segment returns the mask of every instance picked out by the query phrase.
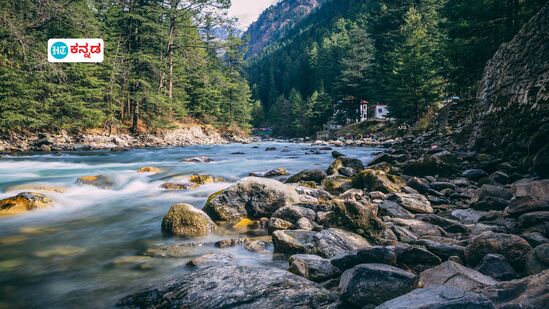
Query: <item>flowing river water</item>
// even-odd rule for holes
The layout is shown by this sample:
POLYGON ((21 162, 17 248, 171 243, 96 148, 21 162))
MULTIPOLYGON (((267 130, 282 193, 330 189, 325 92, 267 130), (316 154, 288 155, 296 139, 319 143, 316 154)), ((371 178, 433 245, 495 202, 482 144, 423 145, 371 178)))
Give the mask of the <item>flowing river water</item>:
MULTIPOLYGON (((317 154, 306 154, 309 150, 319 148, 304 144, 263 143, 250 145, 232 144, 160 149, 140 149, 123 152, 110 152, 106 151, 8 156, 0 158, 0 199, 26 191, 42 192, 54 201, 54 207, 17 216, 0 218, 0 308, 97 308, 112 307, 120 297, 177 277, 190 270, 185 264, 191 259, 204 254, 218 251, 231 252, 239 264, 261 264, 287 268, 287 261, 270 254, 251 253, 240 247, 219 250, 212 244, 218 240, 246 236, 266 236, 266 231, 236 229, 228 225, 206 237, 180 238, 163 235, 160 226, 162 219, 172 204, 182 202, 202 208, 210 194, 228 186, 252 172, 284 167, 291 174, 307 169, 325 169, 333 160, 328 150, 317 154), (197 189, 188 191, 169 191, 159 188, 161 184, 177 176, 187 176, 193 174, 207 174, 224 177, 228 182, 204 185, 197 189), (106 175, 115 180, 111 189, 76 184, 76 178, 88 175, 106 175), (185 163, 182 159, 194 156, 209 156, 214 162, 204 163, 185 163), (135 171, 143 166, 153 166, 163 169, 160 174, 140 174, 135 171), (27 190, 37 186, 50 186, 47 191, 27 190), (264 151, 269 146, 277 147, 276 151, 264 151), (166 253, 175 250, 176 254, 166 253)), ((377 150, 351 147, 338 150, 367 162, 377 150)))

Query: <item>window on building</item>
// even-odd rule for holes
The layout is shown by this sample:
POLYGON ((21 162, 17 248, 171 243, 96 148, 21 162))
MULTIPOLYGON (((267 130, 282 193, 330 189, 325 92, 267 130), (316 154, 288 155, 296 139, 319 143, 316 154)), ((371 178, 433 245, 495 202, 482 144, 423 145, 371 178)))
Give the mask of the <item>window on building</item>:
POLYGON ((378 113, 381 113, 379 114, 383 113, 383 111, 380 107, 380 109, 378 109, 378 113))

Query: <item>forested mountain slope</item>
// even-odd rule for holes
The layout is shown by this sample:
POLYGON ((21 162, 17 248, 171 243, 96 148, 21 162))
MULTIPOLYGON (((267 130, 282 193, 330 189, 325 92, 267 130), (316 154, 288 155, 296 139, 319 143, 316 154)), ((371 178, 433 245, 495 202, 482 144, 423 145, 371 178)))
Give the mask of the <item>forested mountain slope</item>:
POLYGON ((30 129, 35 130, 100 128, 105 126, 131 129, 134 133, 143 128, 150 129, 166 127, 188 116, 210 123, 224 125, 249 123, 251 105, 249 85, 241 74, 243 58, 240 39, 230 38, 221 46, 212 40, 213 35, 200 35, 198 29, 215 29, 218 17, 205 13, 212 8, 226 10, 230 2, 223 0, 178 0, 164 1, 142 0, 138 1, 106 0, 83 1, 61 0, 42 1, 26 0, 0 0, 0 130, 30 129), (47 41, 51 38, 102 38, 105 42, 105 61, 100 64, 70 63, 47 63, 47 41), (219 57, 219 47, 225 50, 224 57, 219 57))
POLYGON ((345 112, 340 120, 356 118, 356 112, 359 100, 367 100, 371 103, 389 104, 393 117, 413 124, 432 106, 453 95, 471 99, 476 94, 484 66, 503 42, 509 41, 529 18, 539 11, 545 1, 537 0, 519 1, 477 0, 400 0, 396 1, 382 0, 333 0, 319 8, 252 60, 248 68, 248 75, 256 98, 262 102, 262 109, 255 108, 256 125, 271 125, 279 135, 300 136, 313 134, 331 117, 336 101, 344 102, 337 107, 345 112))
POLYGON ((249 45, 248 56, 252 56, 258 53, 269 44, 281 38, 291 29, 314 10, 314 9, 331 0, 283 0, 266 9, 260 16, 257 21, 250 25, 246 33, 249 37, 249 45))

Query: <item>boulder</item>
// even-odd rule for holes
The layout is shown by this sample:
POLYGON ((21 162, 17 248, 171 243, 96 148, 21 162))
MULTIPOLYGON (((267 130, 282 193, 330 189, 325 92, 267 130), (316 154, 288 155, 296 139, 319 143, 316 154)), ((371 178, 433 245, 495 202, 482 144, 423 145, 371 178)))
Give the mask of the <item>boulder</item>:
POLYGON ((434 212, 429 201, 423 195, 419 194, 394 193, 390 195, 389 194, 388 199, 396 202, 404 208, 412 213, 416 213, 431 214, 434 212))
POLYGON ((162 221, 162 231, 179 236, 187 236, 206 235, 217 228, 215 224, 206 213, 188 204, 181 203, 173 205, 164 217, 162 221))
POLYGON ((534 275, 540 273, 545 270, 549 268, 549 244, 545 244, 538 246, 529 252, 527 258, 525 270, 527 275, 534 275))
POLYGON ((518 275, 505 258, 505 257, 499 254, 488 254, 483 257, 480 263, 476 268, 476 270, 483 274, 491 277, 499 281, 505 281, 515 279, 519 276, 518 275))
POLYGON ((438 266, 424 271, 420 275, 420 281, 423 287, 431 287, 443 285, 456 287, 468 291, 472 291, 480 287, 491 286, 495 285, 497 281, 475 270, 471 269, 452 261, 447 261, 438 266))
POLYGON ((344 168, 340 168, 338 171, 339 174, 347 177, 351 177, 355 175, 358 172, 352 168, 348 167, 342 167, 344 168))
POLYGON ((336 159, 340 157, 344 157, 345 155, 342 153, 338 151, 334 150, 331 154, 333 158, 337 158, 336 159))
POLYGON ((301 230, 277 230, 272 233, 272 239, 274 247, 274 252, 279 253, 292 254, 305 253, 309 253, 313 251, 313 238, 317 232, 301 230))
POLYGON ((356 189, 351 189, 344 192, 338 196, 344 200, 351 200, 358 201, 362 199, 364 195, 364 193, 362 190, 356 189))
POLYGON ((347 270, 342 274, 339 285, 341 293, 341 299, 345 302, 358 307, 363 307, 368 304, 373 305, 378 305, 389 300, 412 291, 417 287, 418 281, 417 276, 413 274, 392 266, 381 264, 361 264, 347 270))
POLYGON ((415 217, 412 213, 405 209, 397 203, 393 201, 388 200, 384 200, 383 202, 378 205, 379 215, 382 216, 387 216, 395 218, 413 219, 415 217))
POLYGON ((413 243, 416 245, 424 246, 427 250, 433 253, 439 257, 444 261, 448 259, 453 256, 456 256, 463 260, 465 259, 464 255, 465 247, 458 245, 439 242, 433 240, 425 239, 420 239, 413 243))
POLYGON ((114 181, 110 178, 106 176, 102 175, 98 175, 96 176, 83 176, 78 178, 76 182, 76 184, 83 185, 88 185, 93 186, 104 189, 109 189, 114 185, 114 181))
POLYGON ((201 175, 195 174, 190 177, 190 182, 193 183, 200 185, 208 184, 213 183, 223 182, 225 180, 221 177, 217 177, 210 175, 201 175))
POLYGON ((191 267, 200 268, 204 268, 216 266, 224 266, 233 263, 234 257, 231 253, 211 253, 193 259, 186 264, 191 267))
POLYGON ((512 190, 514 198, 505 210, 509 214, 512 216, 519 216, 528 212, 549 210, 549 179, 538 181, 534 181, 526 179, 517 182, 512 185, 512 190))
POLYGON ((527 241, 518 236, 510 234, 498 233, 487 231, 478 235, 471 240, 465 250, 465 257, 468 264, 472 266, 477 266, 485 255, 492 253, 500 254, 504 256, 514 269, 520 272, 524 269, 525 262, 528 254, 532 248, 527 241))
POLYGON ((436 255, 424 248, 419 246, 415 246, 404 244, 399 244, 396 246, 397 260, 398 264, 407 269, 411 269, 418 273, 420 272, 438 265, 442 263, 442 260, 436 255))
POLYGON ((471 200, 471 207, 478 210, 503 210, 509 203, 512 197, 512 192, 503 186, 491 185, 486 184, 481 186, 478 190, 476 190, 471 200))
POLYGON ((401 188, 407 184, 401 178, 397 176, 389 175, 382 171, 370 169, 362 171, 352 177, 352 184, 353 188, 362 189, 369 191, 380 191, 386 193, 399 192, 401 188))
POLYGON ((416 236, 422 238, 428 236, 444 236, 445 234, 444 230, 438 226, 419 220, 413 219, 391 218, 388 221, 407 230, 416 236))
POLYGON ((247 217, 254 219, 264 217, 269 217, 279 208, 293 204, 299 201, 299 195, 293 187, 271 179, 252 177, 248 177, 231 186, 225 190, 213 194, 208 200, 203 210, 210 215, 215 220, 229 221, 241 219, 247 217))
POLYGON ((268 233, 272 233, 277 230, 286 230, 291 228, 295 225, 293 223, 279 218, 271 217, 271 218, 268 223, 268 233))
POLYGON ((276 218, 292 223, 293 225, 297 224, 298 220, 302 218, 307 218, 311 220, 315 220, 317 214, 313 210, 303 207, 292 205, 290 206, 285 206, 280 208, 273 213, 271 219, 276 218))
POLYGON ((524 233, 520 235, 521 237, 527 241, 534 248, 540 245, 547 243, 549 243, 549 240, 538 232, 527 232, 529 233, 524 233))
POLYGON ((342 157, 338 157, 330 166, 327 171, 328 176, 329 175, 333 175, 338 173, 339 169, 349 167, 347 168, 352 168, 354 171, 359 172, 363 170, 364 170, 364 165, 361 160, 344 156, 342 157))
POLYGON ((338 218, 342 219, 342 225, 362 230, 364 234, 371 238, 376 238, 384 228, 384 224, 376 217, 376 206, 368 202, 362 203, 352 200, 344 200, 346 201, 341 201, 336 204, 335 213, 338 218))
POLYGON ((549 282, 549 270, 546 270, 541 273, 524 278, 510 281, 500 282, 495 285, 476 288, 474 292, 481 294, 491 299, 495 304, 497 308, 549 308, 549 285, 546 283, 549 282))
POLYGON ((416 177, 412 177, 408 180, 407 185, 422 194, 426 194, 431 188, 428 182, 424 179, 416 177))
POLYGON ((454 166, 447 160, 441 156, 431 155, 432 156, 423 157, 419 159, 407 161, 403 168, 403 173, 407 175, 413 176, 422 177, 433 175, 439 175, 444 176, 451 175, 455 170, 454 166))
POLYGON ((271 177, 286 176, 287 174, 287 172, 285 168, 278 168, 270 170, 265 173, 265 177, 271 177))
POLYGON ((488 173, 483 170, 479 169, 468 169, 470 170, 465 170, 462 174, 462 176, 468 179, 476 181, 480 180, 481 178, 488 177, 488 173))
POLYGON ((7 216, 21 214, 26 212, 35 210, 39 209, 48 208, 53 206, 53 201, 43 194, 31 192, 23 192, 11 197, 0 200, 0 216, 7 216))
POLYGON ((287 180, 286 179, 286 183, 292 183, 307 182, 311 181, 317 183, 315 184, 320 184, 324 178, 328 177, 327 176, 326 172, 325 172, 321 170, 304 170, 292 176, 287 180))
POLYGON ((349 252, 344 252, 331 259, 331 264, 344 271, 360 264, 374 263, 391 265, 396 266, 397 264, 397 256, 395 247, 391 246, 373 246, 349 252))
POLYGON ((437 215, 431 214, 419 214, 415 216, 415 219, 421 220, 441 227, 447 232, 452 233, 456 233, 467 234, 469 230, 465 225, 455 220, 448 219, 437 215))
POLYGON ((326 258, 332 258, 343 252, 365 248, 370 246, 369 242, 358 234, 335 228, 330 228, 317 233, 313 236, 314 252, 326 258))
POLYGON ((423 309, 430 308, 434 309, 451 308, 492 309, 495 308, 491 300, 478 294, 472 292, 468 292, 458 288, 450 286, 437 286, 421 289, 417 289, 409 293, 388 301, 376 307, 376 309, 423 309))
POLYGON ((338 276, 341 272, 338 268, 332 265, 329 260, 315 255, 298 254, 292 255, 289 259, 289 271, 295 274, 303 277, 315 282, 322 282, 333 278, 338 276))
POLYGON ((337 175, 332 175, 327 177, 323 180, 321 184, 324 189, 330 193, 335 194, 339 194, 351 189, 352 185, 352 183, 351 179, 345 176, 337 175))
POLYGON ((205 268, 153 288, 149 290, 125 297, 117 303, 117 307, 130 308, 233 308, 237 307, 246 308, 285 308, 296 307, 335 308, 338 303, 338 295, 322 288, 317 284, 304 278, 283 270, 261 266, 221 266, 205 268))
POLYGON ((531 212, 521 215, 518 219, 519 226, 523 230, 535 228, 540 232, 545 233, 543 234, 549 235, 549 211, 534 211, 536 212, 531 212))
POLYGON ((179 183, 167 182, 163 184, 160 187, 167 190, 176 190, 183 191, 195 189, 199 187, 200 186, 194 183, 179 183))

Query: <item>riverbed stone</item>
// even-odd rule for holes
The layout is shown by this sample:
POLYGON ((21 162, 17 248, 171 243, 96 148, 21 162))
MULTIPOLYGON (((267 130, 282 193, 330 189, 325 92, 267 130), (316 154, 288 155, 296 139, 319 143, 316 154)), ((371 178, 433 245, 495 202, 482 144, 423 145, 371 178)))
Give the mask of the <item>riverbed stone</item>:
POLYGON ((465 257, 468 264, 472 266, 478 265, 484 256, 491 253, 500 254, 506 258, 514 269, 520 272, 524 269, 528 253, 532 250, 532 248, 527 241, 516 235, 501 233, 495 233, 490 231, 486 231, 475 237, 468 244, 465 251, 465 257))
POLYGON ((432 214, 434 211, 430 203, 424 195, 418 194, 394 193, 390 195, 389 194, 388 199, 396 202, 404 208, 409 211, 413 213, 420 214, 432 214))
POLYGON ((301 230, 277 230, 272 233, 272 239, 274 247, 274 252, 279 253, 291 254, 308 253, 312 252, 313 244, 313 238, 317 232, 301 230))
POLYGON ((234 257, 231 253, 222 252, 220 253, 209 253, 193 259, 188 262, 187 265, 196 268, 205 268, 215 266, 222 266, 229 265, 233 263, 234 257))
POLYGON ((138 169, 137 172, 140 173, 149 173, 153 174, 160 173, 161 171, 161 169, 156 167, 152 167, 148 166, 149 167, 143 167, 138 169))
POLYGON ((269 233, 273 233, 274 231, 281 230, 287 230, 293 227, 294 223, 278 218, 274 217, 273 217, 272 216, 269 220, 268 225, 268 229, 269 233))
POLYGON ((102 175, 97 175, 95 176, 83 176, 78 178, 76 182, 77 184, 84 185, 88 185, 93 186, 104 189, 109 189, 114 185, 114 181, 110 178, 106 176, 102 175))
POLYGON ((448 286, 437 286, 421 289, 416 289, 409 293, 388 301, 376 307, 376 309, 423 309, 430 308, 434 309, 451 308, 491 309, 495 308, 491 300, 483 296, 476 293, 465 291, 456 287, 448 286))
POLYGON ((332 258, 344 252, 360 249, 370 246, 370 243, 363 237, 355 233, 335 228, 329 228, 313 235, 314 251, 312 251, 326 258, 332 258))
POLYGON ((549 308, 549 285, 546 283, 549 282, 549 270, 546 270, 541 273, 523 278, 510 281, 503 281, 491 286, 479 287, 473 291, 487 297, 493 301, 497 308, 549 308))
POLYGON ((294 187, 282 183, 276 180, 264 178, 248 177, 222 191, 213 194, 208 200, 203 210, 215 220, 229 221, 241 219, 247 217, 253 219, 264 217, 269 217, 277 210, 282 207, 294 204, 300 200, 299 195, 294 187))
POLYGON ((165 216, 162 221, 162 230, 171 234, 179 236, 189 236, 206 235, 217 228, 215 224, 206 213, 188 204, 181 203, 179 204, 173 205, 165 216))
POLYGON ((210 175, 203 175, 195 174, 190 177, 189 181, 192 183, 198 184, 199 185, 203 185, 212 183, 216 183, 224 181, 223 177, 218 177, 210 175))
POLYGON ((352 168, 355 172, 359 172, 363 170, 364 170, 364 165, 362 161, 358 159, 344 156, 343 157, 339 157, 331 164, 326 173, 330 175, 338 174, 338 171, 342 168, 352 168))
POLYGON ((371 246, 356 250, 341 253, 330 260, 332 264, 343 271, 352 268, 357 265, 361 264, 374 263, 391 265, 396 266, 397 264, 397 254, 394 246, 371 246))
POLYGON ((378 305, 384 302, 414 290, 417 286, 418 282, 417 276, 411 273, 389 265, 381 264, 360 264, 344 272, 341 277, 339 285, 342 300, 345 302, 355 306, 362 307, 368 304, 373 305, 378 305))
POLYGON ((345 200, 335 204, 338 206, 334 209, 337 217, 341 219, 344 226, 346 226, 362 230, 364 234, 371 238, 377 238, 377 237, 385 227, 382 221, 377 218, 376 214, 377 210, 377 206, 368 202, 362 203, 352 200, 345 200))
POLYGON ((321 184, 324 189, 328 192, 332 194, 340 194, 352 188, 352 182, 350 178, 345 176, 339 175, 331 175, 323 179, 321 184))
POLYGON ((419 214, 415 216, 415 219, 421 220, 441 227, 447 232, 452 233, 457 233, 466 234, 470 231, 465 225, 455 220, 449 219, 433 214, 419 214))
POLYGON ((183 162, 192 163, 203 163, 212 162, 213 160, 207 156, 194 156, 196 157, 192 157, 186 158, 182 160, 183 162))
POLYGON ((339 275, 341 272, 339 269, 331 264, 329 259, 322 258, 316 255, 301 254, 292 255, 289 259, 289 271, 295 274, 303 277, 315 282, 322 282, 333 278, 339 275))
POLYGON ((307 208, 294 205, 286 206, 280 208, 274 212, 271 218, 278 218, 291 223, 294 225, 297 224, 297 221, 302 218, 307 218, 311 220, 315 220, 316 216, 315 211, 307 208))
POLYGON ((43 194, 31 192, 23 192, 11 197, 0 200, 0 216, 7 216, 16 215, 39 209, 49 208, 53 206, 53 201, 43 194))
POLYGON ((306 182, 311 181, 317 183, 315 184, 320 184, 324 178, 328 177, 327 176, 326 172, 322 170, 318 170, 312 169, 310 170, 306 170, 299 172, 299 173, 292 176, 286 180, 286 183, 295 183, 306 182))
POLYGON ((194 183, 183 183, 165 182, 167 183, 163 183, 160 187, 165 190, 182 191, 192 190, 199 187, 200 186, 194 183))
POLYGON ((438 265, 442 262, 441 258, 436 255, 428 250, 420 246, 411 245, 405 244, 399 244, 396 246, 397 260, 398 264, 404 268, 411 269, 418 273, 422 271, 433 267, 438 265))
POLYGON ((505 281, 515 279, 519 276, 517 273, 508 262, 504 256, 499 254, 488 254, 483 257, 480 263, 476 268, 476 270, 483 274, 491 277, 499 281, 505 281))
POLYGON ((509 215, 516 217, 528 212, 539 211, 549 211, 549 179, 534 181, 529 179, 525 179, 512 184, 512 190, 514 197, 510 204, 505 210, 509 215))
POLYGON ((527 257, 525 271, 527 275, 534 275, 539 273, 549 268, 549 244, 545 244, 538 246, 532 250, 531 250, 527 257))
POLYGON ((380 216, 387 216, 397 218, 412 219, 416 216, 397 203, 393 201, 388 200, 384 200, 383 202, 378 205, 379 213, 380 216))
POLYGON ((452 261, 446 261, 440 265, 422 272, 420 276, 420 281, 423 287, 430 287, 443 285, 448 286, 453 286, 468 291, 472 291, 479 287, 490 286, 496 285, 497 281, 492 278, 481 273, 473 269, 471 269, 452 261))
POLYGON ((420 239, 413 243, 417 245, 423 246, 429 251, 440 257, 443 261, 448 260, 451 256, 456 256, 463 260, 465 259, 465 247, 456 244, 452 244, 440 242, 428 239, 420 239))
POLYGON ((407 182, 407 186, 408 186, 416 190, 420 193, 422 194, 426 194, 431 188, 429 184, 425 179, 416 177, 411 177, 407 182))
POLYGON ((231 308, 237 307, 248 308, 282 308, 296 307, 335 308, 339 302, 337 294, 322 288, 317 284, 304 278, 283 270, 261 266, 222 266, 205 268, 152 288, 146 291, 125 297, 117 303, 117 307, 130 308, 231 308))
POLYGON ((384 193, 388 193, 399 192, 406 184, 403 179, 397 176, 391 175, 379 170, 367 169, 360 172, 352 177, 352 184, 353 188, 362 189, 369 191, 380 191, 384 193))

